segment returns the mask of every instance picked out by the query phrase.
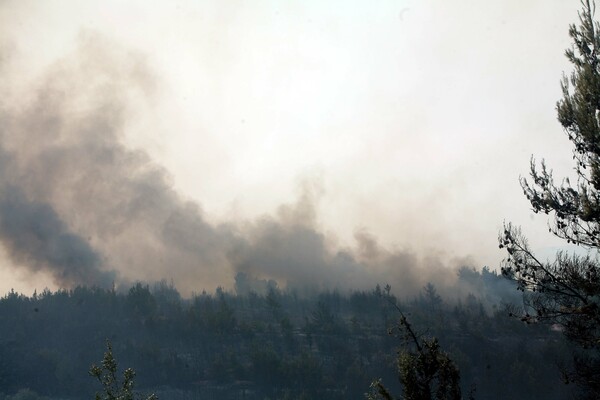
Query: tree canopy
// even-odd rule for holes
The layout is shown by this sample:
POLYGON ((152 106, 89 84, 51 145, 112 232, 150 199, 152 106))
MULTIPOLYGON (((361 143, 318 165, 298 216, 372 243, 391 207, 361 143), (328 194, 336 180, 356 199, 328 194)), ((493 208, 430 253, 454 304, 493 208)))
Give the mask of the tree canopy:
POLYGON ((550 216, 549 231, 557 237, 586 250, 586 254, 559 252, 553 261, 545 261, 535 256, 520 229, 507 223, 499 236, 500 248, 506 248, 508 255, 502 266, 503 274, 515 280, 524 294, 526 301, 521 317, 524 322, 544 322, 558 326, 571 341, 587 351, 575 356, 575 369, 566 375, 567 380, 579 383, 590 396, 597 398, 600 393, 600 364, 598 355, 600 348, 600 263, 598 256, 600 242, 600 25, 594 21, 595 4, 585 0, 579 16, 579 25, 571 25, 569 31, 574 46, 566 50, 565 55, 573 66, 573 72, 568 76, 564 76, 561 83, 563 96, 556 106, 559 121, 573 146, 573 157, 577 182, 571 182, 567 177, 559 184, 555 181, 552 172, 543 161, 539 164, 532 158, 529 178, 520 178, 521 186, 535 213, 543 213, 550 216))

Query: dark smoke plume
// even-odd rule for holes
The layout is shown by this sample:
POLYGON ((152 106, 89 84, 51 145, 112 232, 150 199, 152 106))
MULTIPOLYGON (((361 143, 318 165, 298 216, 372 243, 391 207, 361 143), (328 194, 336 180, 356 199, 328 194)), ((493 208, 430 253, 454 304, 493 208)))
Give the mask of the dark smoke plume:
POLYGON ((3 223, 2 242, 15 263, 34 270, 43 269, 50 272, 60 287, 79 283, 105 285, 107 273, 111 277, 117 271, 121 281, 144 279, 159 279, 167 275, 184 278, 180 282, 185 292, 197 287, 211 287, 229 280, 223 248, 229 240, 219 229, 206 223, 198 206, 185 201, 172 189, 168 174, 143 152, 131 150, 122 145, 128 117, 135 115, 134 105, 139 103, 139 99, 153 96, 154 80, 143 60, 127 53, 109 49, 112 45, 93 35, 85 35, 75 54, 56 63, 14 104, 4 104, 0 123, 2 127, 0 164, 4 166, 0 180, 0 193, 4 193, 4 207, 0 210, 3 223), (69 273, 75 262, 83 262, 84 255, 89 261, 84 267, 88 274, 69 273), (47 218, 49 226, 42 232, 35 232, 34 218, 47 218))
POLYGON ((6 186, 0 194, 0 238, 9 250, 10 256, 19 263, 33 269, 51 269, 54 275, 61 283, 71 285, 82 284, 109 287, 115 279, 115 273, 100 270, 101 257, 80 237, 71 233, 50 205, 31 202, 22 194, 20 189, 12 186, 6 186))
POLYGON ((57 62, 12 103, 3 102, 0 110, 0 240, 15 265, 33 270, 50 272, 59 286, 108 285, 116 278, 117 284, 140 280, 170 279, 186 294, 220 286, 231 288, 237 274, 240 287, 252 279, 294 288, 372 288, 376 283, 389 282, 399 293, 416 294, 427 281, 445 288, 456 280, 456 272, 435 255, 424 257, 407 250, 382 248, 368 232, 357 232, 355 247, 339 249, 319 227, 315 208, 319 191, 309 185, 303 188, 296 204, 282 206, 275 215, 252 221, 232 221, 219 225, 208 222, 200 206, 185 199, 173 190, 168 173, 141 151, 128 148, 123 144, 129 121, 157 95, 157 81, 142 57, 124 51, 95 35, 87 34, 74 54, 57 62))

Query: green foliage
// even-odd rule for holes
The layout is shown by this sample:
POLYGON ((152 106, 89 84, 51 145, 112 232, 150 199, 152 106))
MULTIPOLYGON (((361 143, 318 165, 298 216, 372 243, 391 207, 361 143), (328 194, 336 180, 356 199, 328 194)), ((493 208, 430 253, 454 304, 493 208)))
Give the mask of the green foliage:
POLYGON ((365 396, 367 400, 394 400, 393 396, 389 392, 387 388, 382 383, 381 379, 376 379, 371 383, 370 390, 365 396))
POLYGON ((569 139, 574 145, 573 154, 577 183, 572 185, 567 177, 560 185, 555 182, 552 173, 542 160, 540 167, 532 159, 529 179, 521 178, 521 186, 535 213, 542 213, 553 216, 549 231, 569 243, 577 245, 586 250, 588 255, 583 256, 559 252, 554 261, 542 261, 534 255, 519 228, 507 223, 499 237, 500 248, 506 248, 508 255, 502 267, 502 273, 516 281, 519 289, 524 292, 525 306, 518 314, 526 323, 543 322, 559 326, 571 341, 587 351, 585 356, 576 358, 577 370, 572 374, 568 374, 568 380, 577 382, 590 391, 592 397, 600 398, 600 264, 598 254, 600 247, 600 26, 593 18, 595 5, 586 0, 580 13, 580 26, 570 25, 569 33, 573 41, 573 47, 565 52, 574 69, 571 75, 563 78, 562 85, 563 98, 557 104, 558 119, 569 139))
POLYGON ((118 375, 118 366, 116 360, 113 355, 111 342, 107 340, 106 344, 107 349, 101 362, 100 366, 92 365, 90 369, 89 374, 97 379, 103 387, 103 393, 96 393, 95 400, 133 400, 141 398, 145 400, 155 400, 158 398, 153 394, 146 397, 139 395, 134 392, 134 385, 135 371, 128 367, 123 373, 123 379, 119 382, 118 375))
POLYGON ((441 350, 437 339, 431 338, 429 339, 423 339, 421 343, 422 347, 420 351, 414 352, 404 350, 400 351, 398 358, 398 366, 400 381, 404 389, 406 400, 427 400, 434 399, 461 400, 460 379, 460 375, 459 370, 447 354, 441 350))
MULTIPOLYGON (((404 337, 405 346, 399 350, 397 359, 398 375, 402 388, 404 400, 461 400, 460 375, 459 369, 450 358, 448 354, 441 350, 438 340, 434 338, 420 338, 416 333, 404 314, 394 302, 394 305, 400 314, 398 329, 404 337)), ((392 396, 386 387, 382 384, 381 380, 376 380, 371 385, 371 391, 367 396, 367 400, 393 400, 392 396)), ((425 287, 429 298, 433 297, 438 300, 433 285, 429 284, 425 287)))
MULTIPOLYGON (((264 294, 199 293, 191 299, 180 298, 173 288, 168 296, 158 295, 165 287, 150 284, 150 290, 157 307, 155 315, 144 323, 131 312, 128 290, 118 291, 83 287, 53 292, 48 290, 30 297, 11 292, 0 299, 0 391, 12 397, 24 387, 50 398, 78 398, 83 393, 92 393, 104 387, 84 373, 98 356, 96 345, 111 337, 114 355, 122 365, 136 366, 135 390, 158 394, 162 398, 219 398, 274 399, 288 398, 361 400, 373 377, 381 377, 392 394, 401 393, 396 366, 398 339, 387 334, 391 324, 397 324, 396 312, 382 296, 395 297, 383 288, 344 294, 328 292, 299 296, 289 291, 277 291, 277 306, 270 307, 266 290, 264 294), (324 316, 334 317, 333 326, 324 316)), ((426 290, 416 297, 403 297, 403 310, 417 331, 436 337, 460 369, 463 394, 475 383, 480 397, 491 400, 540 398, 554 400, 566 398, 571 386, 564 386, 557 379, 556 357, 568 355, 562 335, 541 325, 526 326, 508 317, 500 303, 481 302, 497 289, 515 296, 514 284, 500 276, 470 269, 457 277, 462 285, 473 289, 473 294, 456 301, 442 296, 442 302, 434 301, 436 315, 431 319, 431 302, 426 290)), ((114 378, 123 381, 123 372, 120 368, 114 378)))

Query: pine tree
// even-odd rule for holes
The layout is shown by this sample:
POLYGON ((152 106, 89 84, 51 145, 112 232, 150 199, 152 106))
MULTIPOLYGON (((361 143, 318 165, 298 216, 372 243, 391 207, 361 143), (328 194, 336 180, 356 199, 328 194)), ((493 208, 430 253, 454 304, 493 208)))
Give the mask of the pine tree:
POLYGON ((103 388, 103 393, 96 393, 95 400, 134 400, 142 398, 144 400, 157 400, 157 396, 153 394, 148 396, 142 396, 134 392, 134 385, 135 371, 131 368, 124 370, 122 382, 119 380, 117 374, 118 367, 117 362, 113 355, 111 342, 107 340, 106 344, 107 348, 100 366, 92 365, 90 369, 89 374, 97 379, 101 384, 103 388))
POLYGON ((538 165, 532 158, 529 179, 521 178, 521 186, 535 213, 544 213, 551 216, 549 232, 569 243, 577 245, 586 250, 588 254, 582 255, 559 252, 553 261, 542 261, 534 255, 520 229, 507 223, 499 236, 500 248, 506 248, 508 256, 503 263, 502 270, 503 274, 515 280, 526 301, 520 317, 527 323, 543 322, 560 326, 567 338, 584 350, 575 357, 575 369, 565 375, 567 380, 576 382, 593 398, 600 398, 600 289, 600 170, 600 25, 594 21, 595 4, 587 0, 582 2, 583 10, 579 13, 580 25, 570 25, 569 33, 574 45, 564 53, 573 66, 573 73, 561 81, 563 96, 557 103, 558 119, 569 139, 574 146, 573 153, 577 183, 571 183, 567 177, 559 184, 555 183, 552 172, 543 161, 538 165))
MULTIPOLYGON (((420 337, 416 332, 400 308, 388 297, 391 303, 401 316, 397 327, 389 332, 392 333, 397 329, 404 339, 404 345, 398 352, 397 364, 398 368, 398 377, 403 391, 402 398, 406 400, 462 400, 459 369, 446 352, 441 349, 437 339, 420 337)), ((371 385, 371 391, 365 396, 369 400, 394 400, 393 396, 380 380, 375 380, 371 385)), ((472 392, 469 398, 472 398, 472 392)))

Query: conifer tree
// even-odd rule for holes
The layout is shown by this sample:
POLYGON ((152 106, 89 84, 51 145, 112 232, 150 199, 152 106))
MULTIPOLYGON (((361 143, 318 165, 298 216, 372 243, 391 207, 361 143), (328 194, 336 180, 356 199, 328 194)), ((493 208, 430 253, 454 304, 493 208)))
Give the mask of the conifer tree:
POLYGON ((600 240, 600 25, 594 21, 595 4, 586 0, 582 2, 583 9, 579 14, 580 25, 570 25, 569 34, 573 41, 573 47, 566 50, 565 55, 573 66, 573 71, 570 76, 564 76, 561 83, 563 96, 556 106, 559 121, 573 146, 573 157, 577 182, 571 182, 566 178, 559 184, 555 182, 552 172, 543 161, 539 165, 532 159, 529 179, 521 178, 521 186, 535 213, 543 213, 550 216, 549 229, 552 234, 585 250, 585 255, 559 252, 553 261, 544 261, 535 256, 528 245, 527 239, 516 226, 507 223, 499 236, 500 248, 506 248, 508 255, 502 266, 503 274, 515 280, 526 301, 520 317, 527 323, 543 322, 560 326, 567 338, 584 350, 575 357, 575 368, 564 377, 581 385, 591 398, 600 398, 600 264, 599 252, 600 240))
MULTIPOLYGON (((407 400, 462 400, 459 369, 446 352, 441 349, 437 339, 420 337, 415 331, 403 312, 396 304, 394 300, 390 302, 400 314, 400 319, 397 327, 389 332, 392 333, 396 329, 402 336, 404 340, 404 345, 398 352, 397 364, 398 370, 398 378, 402 387, 403 394, 401 398, 407 400)), ((371 385, 371 391, 366 396, 368 400, 394 400, 393 396, 380 380, 375 380, 371 385)))
POLYGON ((134 384, 135 372, 131 367, 124 371, 122 380, 118 380, 118 367, 117 362, 113 355, 111 342, 107 340, 106 344, 107 348, 100 366, 92 365, 90 369, 89 374, 97 379, 103 387, 103 393, 96 393, 95 399, 98 400, 157 400, 158 398, 154 394, 147 396, 142 396, 134 392, 134 384))

